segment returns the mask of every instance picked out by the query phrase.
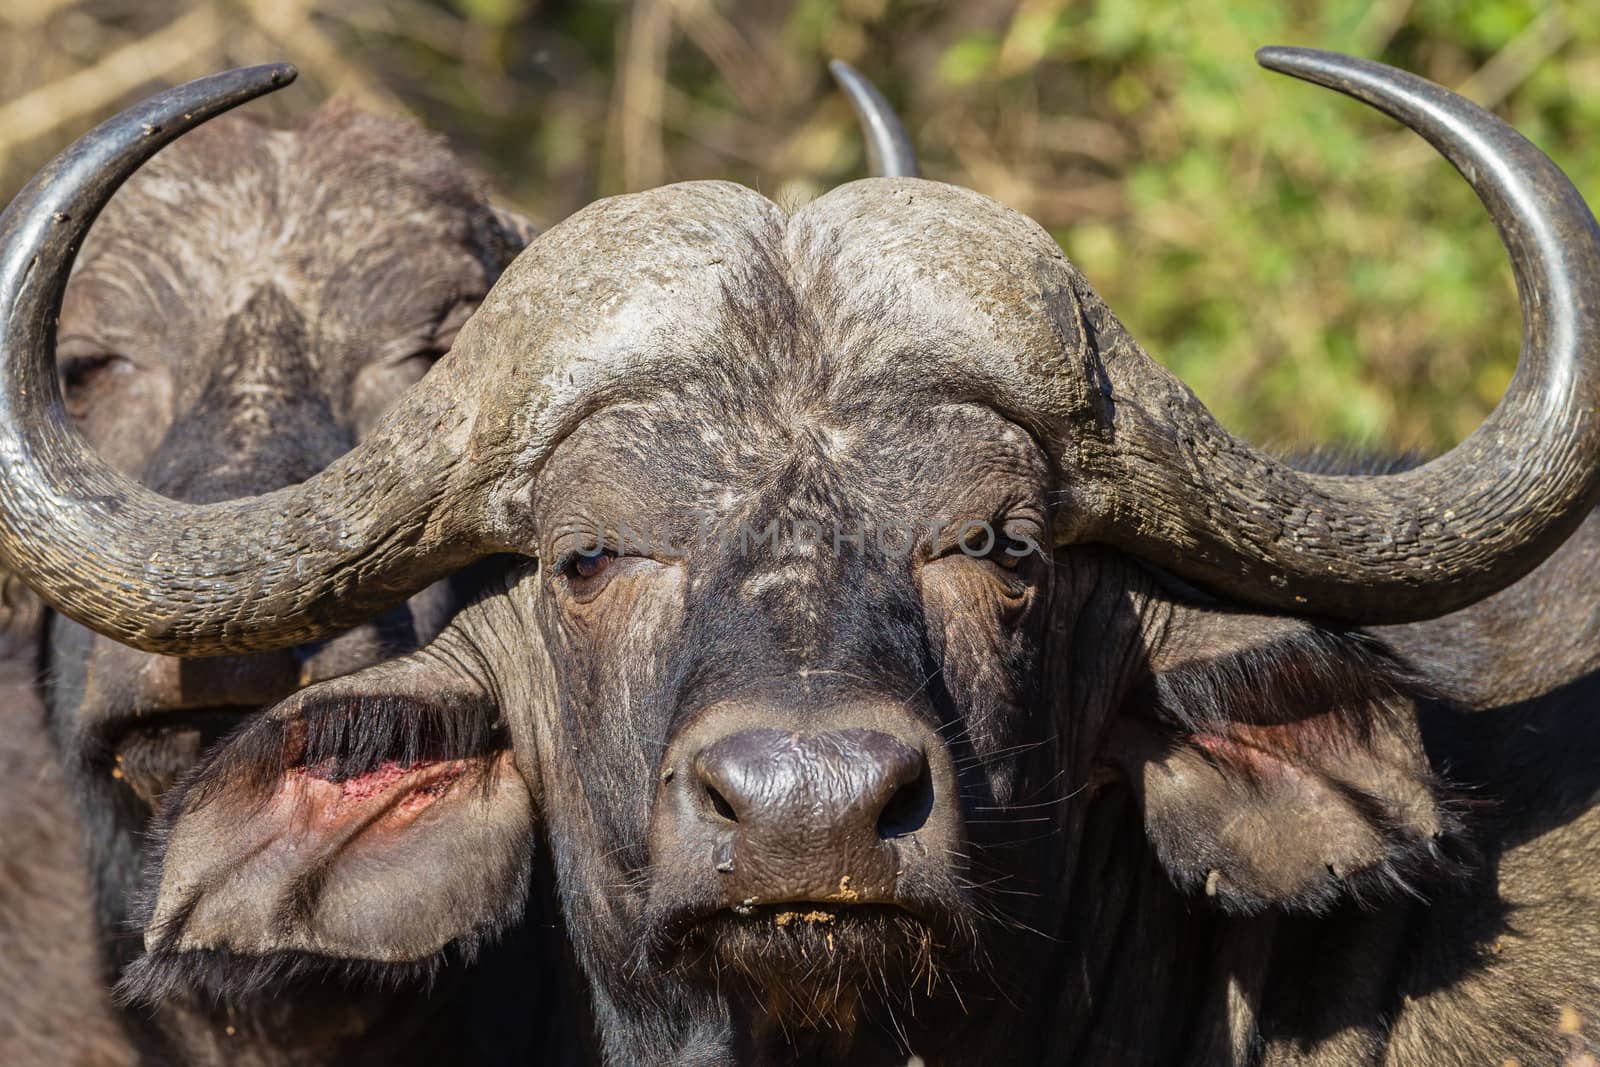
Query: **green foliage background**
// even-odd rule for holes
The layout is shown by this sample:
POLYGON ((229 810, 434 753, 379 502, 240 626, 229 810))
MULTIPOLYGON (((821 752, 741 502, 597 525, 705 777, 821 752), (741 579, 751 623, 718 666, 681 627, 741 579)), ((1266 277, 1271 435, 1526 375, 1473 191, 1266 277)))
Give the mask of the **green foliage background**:
POLYGON ((258 108, 287 117, 335 91, 414 116, 447 136, 509 202, 548 224, 599 196, 684 178, 731 177, 795 204, 861 172, 862 154, 849 112, 824 75, 827 57, 848 58, 886 89, 913 130, 927 176, 973 186, 1044 222, 1148 348, 1182 375, 1231 428, 1280 447, 1320 441, 1433 449, 1466 434, 1498 398, 1513 365, 1519 332, 1508 267, 1480 207, 1454 173, 1413 137, 1356 103, 1257 69, 1251 52, 1266 43, 1311 45, 1369 56, 1425 74, 1495 109, 1550 153, 1591 199, 1600 199, 1600 14, 1589 0, 1333 0, 1268 4, 1221 0, 1134 4, 1126 0, 753 0, 648 0, 578 3, 501 0, 5 0, 0 13, 0 190, 8 194, 72 134, 156 86, 236 63, 284 57, 302 66, 302 84, 258 108))

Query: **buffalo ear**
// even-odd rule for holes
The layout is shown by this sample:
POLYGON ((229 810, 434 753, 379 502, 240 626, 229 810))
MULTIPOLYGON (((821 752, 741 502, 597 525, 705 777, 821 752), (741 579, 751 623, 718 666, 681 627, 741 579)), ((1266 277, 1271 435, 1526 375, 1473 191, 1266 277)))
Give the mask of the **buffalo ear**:
POLYGON ((308 689, 266 713, 215 751, 169 799, 147 863, 156 883, 144 906, 146 954, 131 967, 117 991, 125 1001, 149 1003, 183 989, 234 999, 290 979, 331 971, 346 980, 388 982, 428 973, 447 959, 467 956, 521 918, 527 900, 534 841, 535 808, 486 697, 425 651, 308 689))
POLYGON ((1360 901, 1416 890, 1416 881, 1449 865, 1439 844, 1454 825, 1423 749, 1417 717, 1421 688, 1379 642, 1359 632, 1322 630, 1300 621, 1179 606, 1166 648, 1153 658, 1151 674, 1117 722, 1113 750, 1142 804, 1147 835, 1160 861, 1181 890, 1211 896, 1225 911, 1251 913, 1270 906, 1321 911, 1348 895, 1360 901))
POLYGON ((507 264, 539 235, 540 229, 534 222, 514 209, 501 205, 493 205, 489 211, 499 244, 503 251, 503 263, 507 264))

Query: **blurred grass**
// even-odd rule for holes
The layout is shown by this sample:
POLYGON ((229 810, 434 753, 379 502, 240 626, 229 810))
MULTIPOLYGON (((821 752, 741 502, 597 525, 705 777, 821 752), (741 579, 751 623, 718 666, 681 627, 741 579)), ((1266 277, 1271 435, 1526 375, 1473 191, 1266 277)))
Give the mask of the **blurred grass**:
POLYGON ((1509 269, 1480 207, 1450 168, 1389 121, 1341 97, 1258 70, 1252 50, 1266 43, 1311 45, 1369 56, 1425 74, 1495 109, 1550 153, 1591 199, 1600 199, 1600 19, 1589 0, 1328 0, 1267 5, 1228 0, 1136 5, 1116 0, 791 0, 645 0, 580 3, 497 0, 7 0, 0 10, 0 194, 7 196, 72 135, 153 88, 231 64, 283 58, 301 65, 302 84, 256 107, 283 117, 340 91, 375 107, 407 112, 448 136, 509 201, 548 224, 598 196, 684 178, 729 177, 793 204, 859 174, 864 161, 850 113, 825 76, 827 57, 850 59, 887 90, 908 121, 928 176, 972 186, 1042 221, 1149 349, 1177 370, 1229 426, 1259 441, 1286 446, 1328 440, 1375 446, 1441 448, 1459 439, 1483 417, 1508 380, 1519 336, 1509 269))

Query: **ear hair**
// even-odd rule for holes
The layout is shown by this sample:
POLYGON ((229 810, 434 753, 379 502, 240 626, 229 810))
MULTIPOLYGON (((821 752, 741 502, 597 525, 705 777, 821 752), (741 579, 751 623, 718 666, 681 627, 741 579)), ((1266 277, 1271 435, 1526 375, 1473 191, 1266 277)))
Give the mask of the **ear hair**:
POLYGON ((1262 643, 1189 660, 1148 675, 1147 702, 1159 717, 1189 734, 1212 733, 1238 724, 1283 725, 1322 716, 1335 729, 1311 730, 1296 736, 1304 742, 1362 740, 1369 738, 1375 712, 1399 702, 1440 700, 1425 680, 1376 639, 1362 631, 1307 627, 1282 634, 1262 643))
POLYGON ((225 948, 201 950, 181 949, 169 944, 156 945, 129 965, 112 990, 112 1001, 121 1008, 152 1007, 166 1000, 187 996, 241 1008, 257 997, 278 1001, 303 992, 326 996, 330 989, 353 993, 387 993, 404 990, 428 994, 446 972, 474 965, 480 955, 523 921, 529 887, 522 884, 513 900, 520 906, 506 909, 495 921, 429 958, 416 961, 390 962, 336 958, 295 951, 278 951, 260 955, 235 952, 225 948))
POLYGON ((445 699, 423 702, 410 697, 359 695, 312 702, 301 709, 301 719, 305 724, 302 763, 335 782, 374 771, 384 762, 396 762, 408 767, 419 762, 482 756, 507 746, 509 739, 500 721, 481 699, 445 699))
POLYGON ((1149 675, 1119 728, 1118 747, 1143 799, 1147 832, 1163 864, 1180 889, 1212 897, 1225 912, 1254 913, 1269 906, 1323 912, 1347 895, 1361 904, 1400 894, 1418 896, 1423 881, 1459 871, 1470 853, 1461 835, 1461 803, 1431 771, 1421 747, 1416 718, 1418 706, 1439 699, 1425 682, 1377 639, 1360 631, 1289 625, 1256 629, 1255 617, 1212 616, 1213 637, 1231 631, 1247 639, 1241 648, 1211 649, 1149 675))
POLYGON ((479 757, 509 746, 509 737, 495 710, 484 701, 443 691, 427 702, 406 695, 336 694, 302 696, 253 722, 220 745, 213 756, 201 762, 173 792, 167 811, 194 810, 240 788, 266 802, 270 787, 295 768, 303 768, 321 778, 339 781, 375 771, 388 761, 406 768, 425 761, 479 757))

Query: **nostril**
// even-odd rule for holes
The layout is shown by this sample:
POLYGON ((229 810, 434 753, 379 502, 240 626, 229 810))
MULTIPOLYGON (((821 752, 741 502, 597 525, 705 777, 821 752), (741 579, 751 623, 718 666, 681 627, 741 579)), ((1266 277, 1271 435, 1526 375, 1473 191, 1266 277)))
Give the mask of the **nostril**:
POLYGON ((877 826, 877 833, 880 838, 889 839, 906 836, 922 828, 926 823, 933 809, 934 794, 932 781, 928 765, 924 762, 916 778, 898 789, 890 798, 880 814, 877 826))
POLYGON ((722 794, 711 784, 705 783, 705 792, 713 811, 722 818, 728 821, 737 823, 739 820, 733 808, 722 794))

